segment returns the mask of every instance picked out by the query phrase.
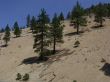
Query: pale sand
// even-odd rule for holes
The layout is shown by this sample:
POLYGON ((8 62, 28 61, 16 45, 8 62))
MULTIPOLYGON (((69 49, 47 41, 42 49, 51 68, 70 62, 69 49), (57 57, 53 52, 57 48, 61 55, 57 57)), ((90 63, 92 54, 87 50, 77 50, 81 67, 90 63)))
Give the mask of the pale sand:
MULTIPOLYGON (((91 21, 94 19, 87 19, 92 22, 87 24, 89 25, 87 27, 83 27, 86 32, 81 35, 79 35, 65 36, 65 34, 77 31, 74 28, 69 26, 69 21, 65 21, 64 23, 66 26, 64 29, 64 43, 62 44, 58 44, 57 49, 64 50, 62 49, 68 50, 71 54, 60 52, 59 55, 62 54, 67 56, 62 56, 56 61, 52 63, 47 63, 44 65, 43 63, 37 64, 26 65, 24 64, 20 65, 24 58, 25 59, 31 57, 37 56, 39 54, 34 53, 33 47, 34 39, 31 33, 27 33, 29 32, 29 29, 27 29, 23 30, 23 32, 22 37, 17 38, 13 38, 13 34, 11 40, 9 43, 9 46, 6 48, 2 48, 0 54, 0 81, 7 82, 16 82, 16 74, 19 73, 23 74, 28 73, 30 74, 30 80, 27 82, 73 82, 73 80, 77 80, 77 82, 110 82, 110 77, 104 75, 104 73, 99 69, 105 64, 101 62, 101 61, 103 57, 106 61, 106 62, 110 63, 110 26, 110 20, 108 19, 105 20, 107 21, 103 24, 106 25, 101 29, 91 29, 90 27, 94 25, 95 23, 91 21), (74 42, 78 40, 80 41, 80 45, 78 48, 74 48, 74 42)), ((3 45, 3 40, 2 43, 3 45)))

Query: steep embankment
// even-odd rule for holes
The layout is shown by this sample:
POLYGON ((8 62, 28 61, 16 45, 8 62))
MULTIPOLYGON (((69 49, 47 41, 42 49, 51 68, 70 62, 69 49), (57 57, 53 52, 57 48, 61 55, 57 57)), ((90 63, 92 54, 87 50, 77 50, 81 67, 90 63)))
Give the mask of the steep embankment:
MULTIPOLYGON (((31 64, 27 65, 21 64, 22 61, 27 58, 36 56, 37 55, 33 50, 33 37, 31 33, 29 33, 29 29, 27 29, 23 30, 23 32, 22 37, 17 38, 13 38, 13 34, 12 37, 10 43, 9 41, 9 46, 6 48, 2 48, 0 54, 0 79, 1 81, 12 82, 16 82, 16 74, 18 73, 25 74, 23 73, 28 73, 30 74, 30 78, 29 82, 72 82, 73 80, 77 80, 77 82, 109 82, 110 80, 110 78, 109 77, 104 75, 104 73, 99 69, 105 64, 101 62, 102 58, 106 60, 106 62, 110 63, 110 58, 109 60, 110 52, 110 35, 109 37, 110 30, 109 25, 110 27, 110 20, 107 19, 105 22, 105 26, 103 28, 99 29, 93 29, 89 28, 92 27, 95 23, 91 21, 94 19, 88 19, 89 21, 88 26, 84 29, 82 30, 86 30, 86 32, 80 35, 73 35, 75 31, 75 29, 74 28, 69 26, 69 22, 67 21, 64 22, 65 26, 64 31, 64 43, 62 44, 58 44, 58 45, 57 49, 64 50, 61 52, 57 54, 61 55, 62 53, 62 56, 54 58, 53 61, 55 62, 51 62, 51 61, 45 63, 45 66, 43 63, 37 64, 31 64), (74 44, 76 40, 80 41, 80 45, 78 48, 74 48, 74 44)), ((3 40, 2 43, 3 45, 3 40)))

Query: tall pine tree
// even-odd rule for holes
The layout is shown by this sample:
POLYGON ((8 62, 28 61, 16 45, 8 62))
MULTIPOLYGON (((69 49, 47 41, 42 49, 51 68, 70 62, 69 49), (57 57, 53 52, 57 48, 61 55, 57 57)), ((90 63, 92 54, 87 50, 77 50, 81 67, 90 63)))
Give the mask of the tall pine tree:
POLYGON ((27 18, 27 27, 30 27, 31 19, 30 20, 30 15, 28 15, 27 18))
POLYGON ((4 30, 6 29, 2 28, 0 29, 0 33, 2 33, 6 31, 4 30))
POLYGON ((86 19, 83 17, 85 13, 84 14, 84 10, 80 5, 78 1, 77 3, 73 10, 71 14, 71 20, 74 21, 75 25, 75 26, 77 29, 77 34, 79 34, 79 26, 82 26, 86 24, 86 19))
POLYGON ((16 21, 14 24, 14 35, 16 35, 16 37, 20 37, 21 33, 21 29, 19 27, 18 23, 16 21))
POLYGON ((49 42, 48 33, 49 35, 48 31, 49 33, 48 29, 48 25, 47 25, 49 21, 48 20, 49 18, 45 10, 43 9, 41 9, 41 12, 39 16, 38 15, 37 26, 37 31, 35 37, 33 48, 35 48, 35 51, 40 53, 39 59, 42 60, 43 60, 44 56, 43 54, 44 54, 45 49, 49 44, 50 40, 49 42))
POLYGON ((53 43, 53 54, 57 53, 56 52, 56 43, 61 42, 62 41, 63 33, 63 25, 62 27, 59 19, 57 16, 57 14, 55 14, 52 20, 50 31, 51 33, 50 32, 51 36, 51 39, 53 43))
POLYGON ((64 16, 62 11, 59 16, 59 20, 62 21, 64 20, 64 16))
POLYGON ((97 7, 95 7, 94 11, 95 15, 95 21, 100 24, 99 25, 101 28, 103 25, 104 17, 107 11, 104 6, 100 3, 99 4, 97 7))
POLYGON ((70 19, 71 17, 71 13, 69 11, 66 18, 66 19, 70 19))
POLYGON ((35 29, 36 29, 37 23, 36 18, 33 16, 31 20, 31 28, 30 28, 32 31, 33 34, 35 29))
POLYGON ((9 45, 8 44, 8 41, 10 41, 10 29, 8 23, 5 29, 5 34, 3 38, 3 39, 5 42, 5 46, 9 45))

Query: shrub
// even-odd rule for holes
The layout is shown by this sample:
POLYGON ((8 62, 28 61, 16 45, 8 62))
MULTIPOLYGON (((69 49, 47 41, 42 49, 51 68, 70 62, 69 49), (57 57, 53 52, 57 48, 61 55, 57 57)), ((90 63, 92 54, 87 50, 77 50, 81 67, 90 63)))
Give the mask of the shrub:
POLYGON ((41 55, 47 56, 51 56, 52 54, 52 50, 45 49, 43 53, 40 53, 40 55, 43 54, 41 55))
POLYGON ((18 73, 17 76, 16 80, 21 80, 22 77, 20 73, 18 73))
POLYGON ((23 80, 24 81, 28 81, 29 79, 29 74, 26 73, 23 77, 22 81, 23 80))
POLYGON ((73 80, 73 82, 78 82, 75 80, 73 80))

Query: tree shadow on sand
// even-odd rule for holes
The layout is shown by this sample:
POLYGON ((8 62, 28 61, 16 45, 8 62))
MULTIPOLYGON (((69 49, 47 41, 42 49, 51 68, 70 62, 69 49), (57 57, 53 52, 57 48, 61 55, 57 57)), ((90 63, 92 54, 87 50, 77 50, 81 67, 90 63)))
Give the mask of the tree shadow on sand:
POLYGON ((53 55, 52 52, 52 50, 45 49, 45 52, 43 53, 43 57, 37 57, 37 56, 24 59, 21 64, 31 64, 38 63, 36 64, 41 63, 48 61, 49 57, 49 56, 53 55))
POLYGON ((37 63, 35 64, 43 63, 47 63, 45 62, 50 63, 54 63, 52 62, 60 60, 60 57, 70 55, 75 51, 71 51, 68 49, 64 49, 62 50, 58 50, 57 49, 56 54, 47 55, 47 54, 44 56, 42 60, 40 59, 38 59, 40 58, 36 56, 34 57, 30 57, 23 60, 20 65, 25 64, 32 64, 37 63))
POLYGON ((38 64, 44 62, 48 60, 48 57, 43 57, 43 60, 39 59, 39 57, 35 56, 36 57, 32 57, 24 59, 21 64, 32 64, 37 63, 38 64))
POLYGON ((110 64, 109 63, 105 63, 104 66, 99 70, 102 70, 106 76, 110 76, 110 64))
POLYGON ((103 27, 104 26, 97 25, 95 26, 90 27, 93 29, 102 29, 103 27))
POLYGON ((5 45, 0 45, 1 48, 7 47, 9 45, 3 44, 5 45))

